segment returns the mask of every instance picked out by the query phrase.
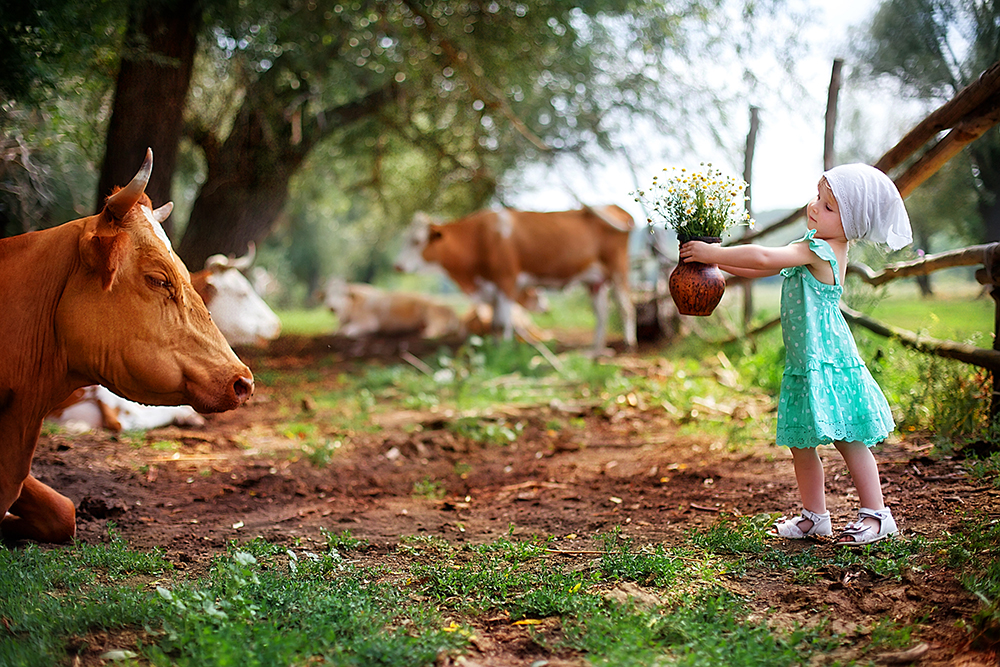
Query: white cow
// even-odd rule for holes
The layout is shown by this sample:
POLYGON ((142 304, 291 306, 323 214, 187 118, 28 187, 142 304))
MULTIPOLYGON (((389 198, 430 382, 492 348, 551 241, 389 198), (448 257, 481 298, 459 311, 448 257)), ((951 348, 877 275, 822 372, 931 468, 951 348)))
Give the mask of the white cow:
POLYGON ((151 429, 171 424, 183 426, 203 426, 206 420, 190 406, 147 406, 119 397, 103 386, 93 385, 82 388, 78 391, 47 417, 47 421, 60 425, 71 433, 78 434, 102 427, 114 432, 151 429))
POLYGON ((202 297, 217 326, 231 345, 260 345, 278 337, 281 329, 281 321, 255 291, 242 272, 250 267, 255 255, 255 248, 251 243, 248 254, 240 258, 231 258, 220 254, 209 257, 202 271, 192 274, 191 279, 196 290, 202 297))

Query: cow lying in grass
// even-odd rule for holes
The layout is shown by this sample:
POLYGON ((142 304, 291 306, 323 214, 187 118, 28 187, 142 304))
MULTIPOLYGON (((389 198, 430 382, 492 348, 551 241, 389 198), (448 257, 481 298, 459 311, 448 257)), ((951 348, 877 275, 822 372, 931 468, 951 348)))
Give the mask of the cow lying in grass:
POLYGON ((351 283, 335 278, 329 281, 323 293, 323 302, 338 318, 339 324, 337 333, 352 338, 374 334, 392 335, 418 332, 423 338, 434 339, 461 333, 461 323, 456 313, 451 307, 420 294, 386 291, 367 284, 351 283))
POLYGON ((255 388, 251 371, 236 357, 191 284, 188 270, 173 251, 160 223, 169 214, 170 204, 154 211, 144 191, 153 165, 150 150, 132 183, 112 194, 99 214, 75 220, 57 227, 0 240, 0 289, 8 313, 17 314, 0 319, 0 442, 0 532, 7 538, 63 543, 75 535, 75 509, 72 501, 31 476, 31 463, 44 417, 78 388, 98 383, 131 400, 152 405, 190 405, 203 414, 234 409, 249 398, 255 388))

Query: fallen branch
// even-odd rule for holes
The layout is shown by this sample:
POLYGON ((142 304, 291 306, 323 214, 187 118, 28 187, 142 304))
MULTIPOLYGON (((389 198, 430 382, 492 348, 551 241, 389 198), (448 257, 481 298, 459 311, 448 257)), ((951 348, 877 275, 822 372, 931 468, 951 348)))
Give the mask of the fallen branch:
POLYGON ((986 368, 992 371, 1000 371, 1000 351, 980 348, 967 344, 963 344, 919 335, 913 332, 879 322, 841 303, 839 308, 848 321, 864 327, 879 335, 899 340, 903 345, 921 352, 956 360, 986 368))
POLYGON ((565 368, 560 361, 550 350, 527 331, 520 326, 514 325, 515 333, 534 347, 545 360, 561 375, 566 377, 565 368))
POLYGON ((399 354, 403 360, 409 363, 421 372, 428 376, 433 378, 434 372, 430 366, 408 351, 403 351, 399 354))
MULTIPOLYGON (((613 552, 601 550, 569 550, 551 549, 547 548, 543 550, 548 554, 567 555, 608 555, 613 552)), ((670 558, 686 562, 697 563, 703 563, 704 559, 675 555, 673 554, 665 555, 670 558)))
POLYGON ((688 504, 692 509, 717 513, 723 511, 719 508, 715 508, 704 506, 699 505, 692 503, 688 504))
POLYGON ((999 244, 994 243, 973 246, 926 256, 919 259, 887 265, 882 271, 876 272, 862 263, 850 263, 846 273, 856 275, 870 285, 878 286, 898 278, 929 274, 941 269, 964 266, 983 265, 990 267, 993 262, 993 257, 999 244))

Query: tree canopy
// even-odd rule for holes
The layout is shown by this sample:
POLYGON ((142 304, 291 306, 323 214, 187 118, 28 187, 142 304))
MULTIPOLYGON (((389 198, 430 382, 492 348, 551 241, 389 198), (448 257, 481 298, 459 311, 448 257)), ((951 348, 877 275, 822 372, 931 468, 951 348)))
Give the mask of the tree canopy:
MULTIPOLYGON (((248 242, 269 240, 274 252, 311 227, 318 237, 338 234, 337 224, 357 231, 342 234, 343 240, 356 239, 350 251, 341 244, 340 258, 351 256, 355 273, 369 275, 386 261, 379 253, 418 208, 456 216, 504 196, 496 191, 502 176, 519 165, 569 154, 595 161, 620 148, 623 135, 653 132, 674 146, 686 146, 692 134, 717 132, 726 122, 725 97, 734 93, 702 73, 754 45, 756 22, 781 6, 781 1, 703 0, 596 0, 581 3, 456 0, 356 0, 338 3, 315 0, 184 0, 185 11, 170 13, 160 0, 121 0, 116 20, 108 18, 106 49, 121 60, 119 71, 103 72, 104 81, 116 81, 113 98, 106 87, 90 91, 100 111, 89 122, 94 137, 106 136, 105 154, 89 158, 129 173, 143 142, 180 145, 172 198, 181 200, 173 233, 181 256, 195 269, 214 252, 243 253, 248 242), (160 81, 157 72, 182 69, 192 63, 181 84, 136 96, 135 91, 160 81), (176 45, 180 34, 196 34, 194 51, 168 52, 162 44, 176 45), (164 119, 180 110, 184 121, 175 128, 164 119)), ((323 244, 311 243, 299 251, 294 267, 314 266, 299 277, 314 283, 331 263, 314 255, 323 244)), ((173 176, 170 159, 157 160, 154 168, 173 176)), ((122 177, 103 175, 98 194, 122 177)), ((60 1, 83 11, 92 0, 60 1)))

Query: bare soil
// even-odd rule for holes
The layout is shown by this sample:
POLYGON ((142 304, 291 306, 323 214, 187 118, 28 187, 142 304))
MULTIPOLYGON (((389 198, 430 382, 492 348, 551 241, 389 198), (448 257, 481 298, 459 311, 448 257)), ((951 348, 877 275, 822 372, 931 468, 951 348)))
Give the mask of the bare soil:
MULTIPOLYGON (((136 446, 127 439, 107 433, 42 436, 33 473, 77 502, 80 540, 93 544, 107 539, 109 520, 134 549, 161 547, 177 566, 196 575, 227 542, 259 536, 277 543, 321 538, 320 528, 370 541, 369 558, 388 557, 404 536, 438 536, 453 544, 489 542, 505 534, 555 536, 557 548, 580 552, 600 548, 594 536, 617 528, 640 544, 682 545, 690 531, 733 516, 792 511, 798 503, 789 454, 769 444, 735 449, 684 430, 659 406, 633 405, 626 399, 611 410, 592 405, 522 408, 499 406, 495 410, 527 425, 515 444, 496 446, 466 441, 444 427, 454 416, 444 412, 394 412, 380 417, 378 430, 350 434, 327 465, 316 467, 278 426, 292 419, 309 420, 312 394, 338 386, 338 377, 372 363, 399 363, 402 350, 419 355, 434 349, 416 339, 400 338, 353 341, 329 336, 313 338, 283 337, 266 350, 240 350, 252 370, 278 378, 270 387, 259 382, 254 399, 240 410, 209 416, 205 428, 164 428, 146 433, 148 444, 172 439, 183 444, 175 451, 136 446), (443 500, 414 495, 415 483, 436 479, 448 492, 443 500), (305 369, 315 381, 291 384, 280 373, 305 369), (552 420, 582 419, 585 427, 549 430, 552 420)), ((775 625, 788 628, 831 619, 833 630, 855 636, 859 647, 866 645, 871 627, 885 618, 917 625, 912 656, 880 656, 921 665, 997 665, 996 652, 976 642, 965 628, 980 603, 930 554, 898 581, 830 567, 809 584, 794 584, 791 572, 747 577, 726 583, 775 625)), ((953 528, 963 516, 998 515, 997 491, 964 476, 958 461, 930 459, 927 437, 912 433, 878 449, 886 496, 906 535, 935 536, 953 528)), ((586 664, 580 656, 549 654, 520 626, 500 618, 475 620, 478 638, 468 654, 449 664, 484 666, 528 665, 546 659, 549 666, 586 664)), ((851 521, 857 502, 844 464, 833 449, 825 453, 830 504, 835 526, 851 521)), ((638 355, 619 355, 631 373, 664 373, 652 349, 638 355)), ((828 663, 860 657, 853 648, 825 657, 828 663)), ((777 547, 794 552, 817 544, 781 543, 777 547)), ((557 557, 565 560, 594 558, 583 554, 557 557)), ((823 554, 837 547, 819 544, 823 554)))

